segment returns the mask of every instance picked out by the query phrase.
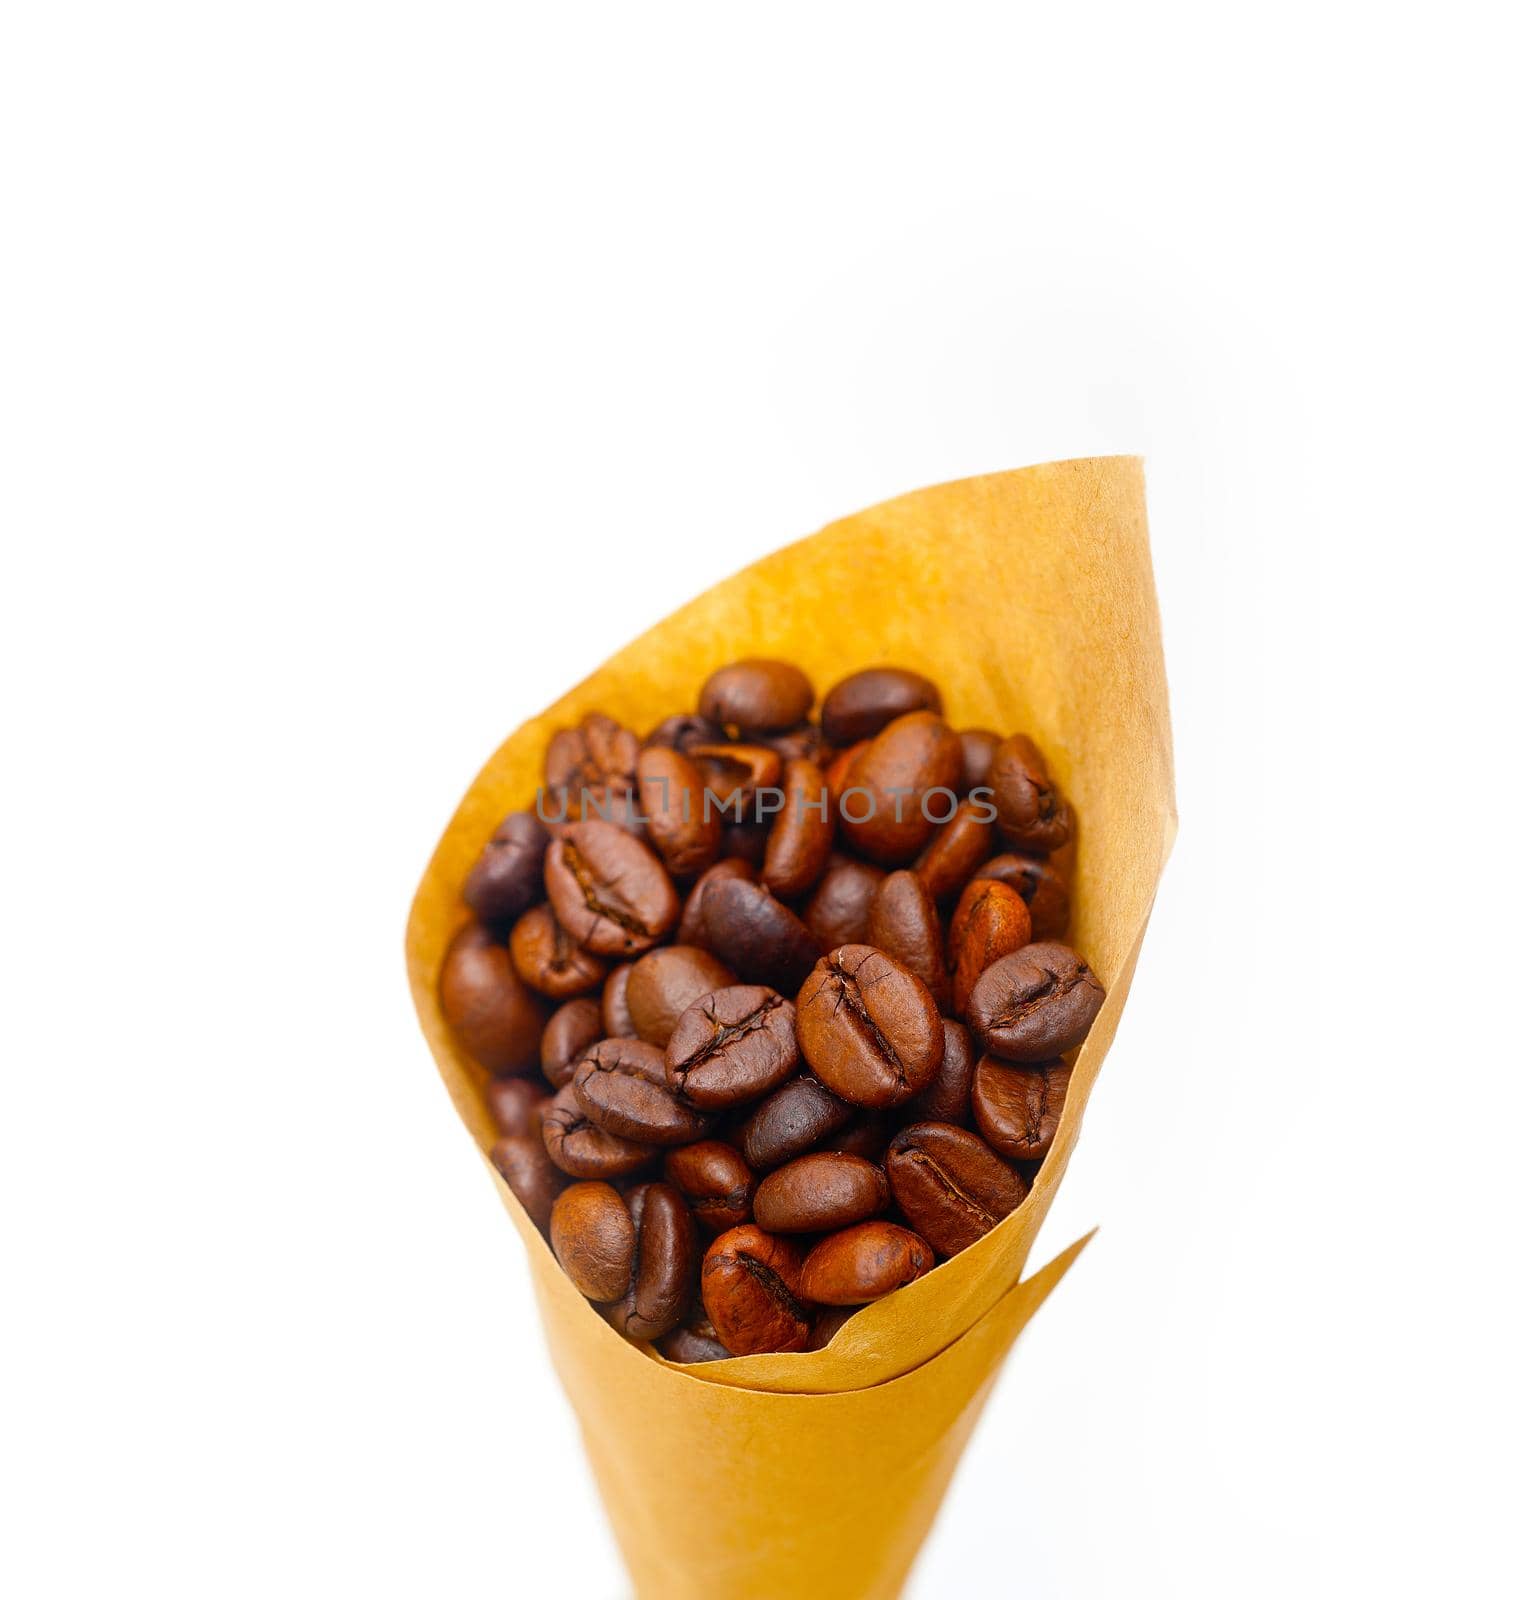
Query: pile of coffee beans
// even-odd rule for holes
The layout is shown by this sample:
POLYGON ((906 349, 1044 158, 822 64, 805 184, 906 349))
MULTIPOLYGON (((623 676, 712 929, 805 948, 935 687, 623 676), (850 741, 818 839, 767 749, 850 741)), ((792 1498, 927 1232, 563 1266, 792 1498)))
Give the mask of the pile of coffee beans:
POLYGON ((1055 1136, 1076 1051, 1105 998, 1097 977, 1065 943, 1074 816, 1031 738, 949 726, 936 685, 912 671, 887 667, 857 672, 829 690, 813 719, 814 687, 793 663, 744 659, 713 673, 694 712, 669 716, 643 738, 598 713, 552 737, 535 807, 505 818, 463 884, 472 918, 451 943, 440 977, 441 1007, 464 1048, 484 1070, 486 1103, 501 1135, 491 1157, 577 1287, 619 1331, 683 1362, 822 1347, 857 1307, 893 1292, 979 1239, 1021 1203, 1055 1136))

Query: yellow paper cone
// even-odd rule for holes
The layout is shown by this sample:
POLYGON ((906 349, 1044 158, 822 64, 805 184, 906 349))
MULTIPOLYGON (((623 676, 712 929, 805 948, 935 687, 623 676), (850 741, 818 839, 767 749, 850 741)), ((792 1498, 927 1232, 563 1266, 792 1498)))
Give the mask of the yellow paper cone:
POLYGON ((642 1600, 844 1600, 898 1593, 1007 1349, 1082 1246, 1075 1245, 1024 1284, 1020 1277, 1079 1130, 1086 1101, 1115 1030, 1175 825, 1169 719, 1139 462, 1130 457, 1056 463, 924 489, 843 520, 729 578, 642 636, 499 748, 472 786, 428 864, 406 935, 410 981, 422 1025, 458 1111, 483 1151, 494 1135, 480 1097, 481 1074, 458 1048, 439 1011, 435 987, 446 944, 465 917, 459 888, 483 844, 506 812, 532 804, 549 735, 597 708, 642 731, 668 712, 693 706, 707 674, 736 655, 777 655, 797 660, 821 691, 851 671, 881 662, 910 666, 940 684, 951 724, 1031 734, 1079 817, 1068 941, 1085 955, 1109 994, 1076 1064, 1059 1132, 1027 1201, 988 1236, 931 1274, 853 1317, 827 1350, 677 1367, 622 1339, 576 1293, 504 1184, 493 1175, 524 1239, 553 1359, 582 1426, 595 1475, 642 1600))

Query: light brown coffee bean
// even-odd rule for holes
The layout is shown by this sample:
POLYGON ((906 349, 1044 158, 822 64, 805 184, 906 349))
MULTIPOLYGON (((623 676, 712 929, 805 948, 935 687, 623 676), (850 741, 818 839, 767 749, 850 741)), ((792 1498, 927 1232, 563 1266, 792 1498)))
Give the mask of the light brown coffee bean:
POLYGON ((804 1154, 766 1176, 758 1185, 752 1207, 758 1225, 771 1232, 791 1234, 835 1231, 882 1213, 889 1204, 889 1186, 882 1168, 860 1157, 838 1153, 817 1152, 804 1154))
POLYGON ((549 904, 544 903, 526 912, 513 926, 509 947, 516 972, 531 988, 553 1000, 563 1000, 600 987, 607 972, 607 964, 581 947, 563 928, 549 904))
POLYGON ((570 824, 552 843, 546 856, 546 889, 560 923, 577 942, 596 955, 628 956, 648 950, 677 923, 678 901, 673 884, 661 862, 644 844, 609 823, 593 820, 570 824))
POLYGON ((628 984, 626 1000, 638 1037, 658 1047, 665 1047, 680 1017, 700 999, 734 983, 734 973, 707 950, 695 946, 675 945, 658 948, 641 957, 634 965, 628 984))
POLYGON ((953 1256, 985 1235, 1021 1203, 1028 1189, 1023 1179, 1008 1166, 985 1141, 968 1131, 945 1123, 925 1122, 904 1127, 892 1140, 885 1167, 896 1202, 910 1225, 942 1255, 953 1256))
POLYGON ((570 1185, 556 1200, 550 1216, 550 1242, 557 1259, 578 1290, 592 1301, 610 1302, 624 1295, 629 1285, 636 1246, 636 1230, 624 1197, 607 1182, 586 1182, 570 1185))
POLYGON ((986 1055, 976 1067, 971 1092, 971 1104, 976 1124, 983 1137, 1008 1160, 1041 1161, 1051 1148, 1059 1126, 1071 1076, 1071 1067, 1058 1060, 1018 1067, 986 1055))
POLYGON ((876 1300, 928 1273, 936 1263, 930 1244, 909 1229, 881 1220, 872 1220, 832 1234, 815 1245, 806 1258, 800 1272, 800 1292, 806 1300, 825 1305, 857 1305, 876 1300))
POLYGON ((460 929, 446 953, 439 978, 439 998, 442 1013, 468 1054, 481 1066, 496 1075, 532 1071, 538 1062, 540 1036, 547 1009, 515 972, 508 948, 494 939, 486 929, 474 923, 460 929))
POLYGON ((802 1256, 795 1243, 748 1224, 718 1236, 705 1254, 701 1275, 701 1293, 705 1309, 723 1345, 735 1355, 802 1350, 810 1339, 811 1323, 810 1309, 801 1302, 799 1290, 802 1256))

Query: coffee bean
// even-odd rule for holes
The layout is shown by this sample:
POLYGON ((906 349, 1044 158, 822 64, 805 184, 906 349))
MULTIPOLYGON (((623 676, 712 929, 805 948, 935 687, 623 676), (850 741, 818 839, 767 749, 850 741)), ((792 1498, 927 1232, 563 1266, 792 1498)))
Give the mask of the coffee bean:
POLYGON ((788 1081, 759 1103, 735 1131, 739 1145, 748 1166, 759 1173, 771 1170, 846 1127, 853 1120, 853 1107, 833 1094, 815 1078, 803 1074, 788 1081))
POLYGON ((704 1110, 717 1110, 757 1098, 783 1083, 799 1065, 794 1005, 772 989, 757 984, 718 988, 695 1002, 681 1015, 666 1046, 666 1068, 668 1085, 687 1103, 704 1110))
POLYGON ((1018 854, 1000 854, 978 868, 972 876, 1002 881, 1018 891, 1030 909, 1034 940, 1051 940, 1061 937, 1068 927, 1070 908, 1068 885, 1063 875, 1053 864, 1041 856, 1018 854))
POLYGON ((1040 1160, 1049 1152, 1058 1128, 1072 1071, 1063 1061, 1050 1061, 1020 1068, 986 1055, 975 1069, 971 1097, 975 1122, 982 1136, 1001 1154, 1013 1160, 1040 1160))
POLYGON ((804 1154, 766 1176, 757 1187, 752 1209, 758 1225, 768 1231, 782 1233, 811 1233, 839 1230, 883 1212, 889 1204, 889 1188, 884 1171, 874 1163, 854 1155, 818 1152, 804 1154))
POLYGON ((826 792, 824 774, 812 760, 798 759, 788 761, 783 774, 784 805, 769 835, 761 877, 768 890, 782 898, 798 897, 809 891, 824 872, 830 855, 835 826, 835 815, 826 792))
POLYGON ((600 1303, 617 1300, 628 1291, 635 1256, 636 1229, 625 1199, 607 1182, 586 1182, 571 1184, 556 1200, 550 1216, 550 1241, 554 1254, 577 1289, 589 1299, 600 1303))
POLYGON ((807 1300, 826 1305, 860 1305, 878 1299, 926 1274, 936 1263, 930 1244, 909 1229, 881 1220, 871 1220, 830 1235, 815 1246, 806 1257, 800 1272, 800 1292, 807 1300))
POLYGON ((1001 742, 994 754, 989 777, 1000 826, 1008 841, 1017 848, 1048 853, 1058 849, 1070 839, 1074 820, 1068 803, 1051 780, 1042 754, 1030 739, 1018 733, 1001 742))
POLYGON ((966 887, 954 915, 950 936, 950 955, 953 965, 952 1004, 958 1014, 967 1015, 972 990, 981 975, 997 961, 1028 944, 1031 934, 1031 917, 1018 891, 996 880, 975 879, 966 887))
POLYGON ((869 747, 871 740, 865 739, 856 742, 844 750, 838 751, 824 769, 826 784, 834 811, 839 811, 840 796, 853 781, 851 775, 858 759, 869 747))
POLYGON ((664 1163, 664 1178, 685 1196, 700 1227, 712 1236, 750 1220, 755 1178, 737 1148, 718 1140, 704 1140, 669 1151, 664 1163))
MULTIPOLYGON (((592 712, 574 729, 564 729, 553 735, 547 750, 545 776, 547 788, 565 800, 565 816, 574 820, 594 813, 613 798, 634 794, 635 770, 640 746, 635 735, 607 716, 592 712)), ((553 801, 546 808, 549 813, 557 809, 553 801)))
POLYGON ((442 1013, 472 1059, 493 1074, 509 1074, 532 1070, 538 1061, 540 1035, 546 1012, 540 1001, 515 972, 508 949, 475 922, 462 928, 451 942, 441 967, 438 992, 442 1013))
POLYGON ((960 792, 966 794, 973 790, 988 786, 989 774, 995 750, 1001 741, 999 735, 987 729, 974 728, 959 731, 962 761, 960 792))
POLYGON ((803 759, 819 764, 830 758, 831 750, 817 726, 809 722, 803 722, 781 733, 764 736, 761 741, 776 752, 786 765, 790 760, 803 759))
POLYGON ((686 754, 694 745, 725 742, 726 734, 723 726, 699 715, 691 713, 668 716, 647 735, 644 748, 667 748, 686 754))
POLYGON ((632 1038, 636 1036, 635 1025, 628 1006, 628 986, 634 963, 627 962, 614 967, 606 981, 601 998, 602 1036, 614 1038, 632 1038))
POLYGON ((923 880, 916 873, 902 869, 887 876, 879 887, 870 910, 867 938, 864 942, 884 952, 920 979, 941 1009, 948 1004, 950 991, 944 956, 942 928, 935 903, 923 880))
POLYGON ((819 952, 813 937, 798 917, 761 886, 736 877, 711 882, 705 895, 703 944, 731 968, 743 982, 762 984, 788 992, 795 990, 813 966, 819 952))
POLYGON ((675 1329, 658 1342, 658 1349, 666 1360, 679 1364, 698 1364, 728 1358, 731 1354, 720 1341, 709 1318, 701 1314, 675 1329))
POLYGON ((845 1324, 860 1309, 855 1306, 841 1307, 828 1307, 818 1311, 813 1320, 811 1334, 807 1349, 813 1351, 826 1348, 845 1324))
POLYGON ((718 861, 700 876, 691 889, 684 904, 676 936, 677 942, 684 945, 702 945, 704 937, 703 922, 704 899, 710 884, 731 877, 755 881, 756 869, 747 861, 736 856, 718 861))
POLYGON ((880 667, 856 672, 832 687, 822 704, 821 721, 823 735, 830 744, 838 747, 873 737, 896 718, 919 710, 940 714, 943 706, 937 686, 923 676, 902 668, 880 667))
POLYGON ((543 861, 551 836, 534 812, 519 811, 506 817, 491 837, 468 876, 463 889, 463 898, 478 918, 484 922, 506 927, 541 897, 543 861))
POLYGON ((1053 942, 1033 943, 993 963, 977 980, 970 995, 967 1018, 974 1034, 991 1053, 1011 1062, 1039 1062, 1065 1053, 1083 1042, 1105 998, 1104 988, 1083 960, 1069 947, 1053 942))
POLYGON ((868 943, 868 919, 873 899, 886 874, 882 869, 844 855, 833 855, 824 874, 804 909, 803 920, 821 949, 832 949, 844 944, 868 943))
POLYGON ((490 1153, 492 1163, 521 1204, 537 1229, 543 1234, 548 1228, 554 1202, 569 1180, 550 1159, 538 1130, 531 1134, 505 1136, 494 1144, 490 1153))
POLYGON ((926 986, 900 963, 867 945, 843 946, 821 959, 801 989, 797 1002, 797 1031, 802 1054, 825 1085, 842 1098, 859 1105, 876 1107, 896 1104, 918 1093, 931 1079, 942 1059, 944 1037, 936 1005, 926 986))
POLYGON ((572 1082, 558 1090, 543 1118, 542 1135, 546 1150, 557 1167, 574 1178, 605 1179, 629 1176, 648 1164, 658 1154, 656 1146, 621 1137, 596 1125, 588 1116, 572 1082))
POLYGON ((946 1123, 922 1122, 902 1129, 892 1141, 885 1166, 896 1203, 910 1224, 940 1255, 951 1256, 973 1244, 1020 1204, 1027 1192, 1025 1183, 979 1136, 946 1123))
POLYGON ((554 1000, 562 1000, 600 987, 607 972, 607 964, 585 950, 566 932, 549 904, 542 904, 529 910, 513 926, 509 947, 515 970, 530 987, 554 1000))
POLYGON ((799 1291, 802 1255, 795 1243, 748 1224, 721 1234, 706 1251, 701 1272, 701 1291, 704 1307, 722 1344, 735 1355, 803 1350, 809 1339, 812 1324, 809 1309, 801 1302, 799 1291))
POLYGON ((734 983, 734 973, 706 950, 693 946, 677 945, 658 948, 641 957, 634 965, 628 984, 627 1001, 637 1035, 650 1044, 665 1048, 680 1017, 701 998, 734 983))
POLYGON ((806 719, 814 699, 814 689, 805 674, 791 662, 767 659, 746 659, 723 667, 708 677, 700 693, 699 713, 713 721, 737 728, 743 735, 781 732, 806 719))
POLYGON ((720 813, 704 804, 704 780, 698 768, 684 753, 654 746, 641 752, 637 767, 640 806, 648 824, 648 838, 671 875, 681 879, 695 877, 716 861, 721 847, 723 828, 720 813))
POLYGON ((958 738, 936 714, 923 710, 899 717, 878 734, 853 764, 848 774, 850 783, 838 799, 839 835, 853 848, 880 864, 895 866, 911 862, 927 844, 937 824, 950 818, 958 802, 952 786, 958 782, 961 758, 958 738))
POLYGON ((672 1146, 707 1137, 712 1121, 680 1102, 668 1087, 662 1050, 641 1040, 611 1039, 594 1046, 576 1065, 571 1084, 586 1115, 604 1131, 646 1146, 672 1146))
POLYGON ((988 806, 964 799, 960 803, 951 820, 939 827, 917 861, 916 871, 935 900, 946 902, 955 898, 989 855, 996 842, 995 823, 988 806))
POLYGON ((770 747, 760 744, 695 745, 688 756, 702 777, 704 794, 704 809, 723 822, 756 822, 766 825, 768 819, 758 815, 758 790, 777 789, 783 771, 782 758, 770 747))
POLYGON ((738 860, 750 868, 750 876, 754 880, 760 871, 766 856, 766 847, 770 829, 768 823, 752 820, 727 824, 724 831, 721 853, 723 860, 738 860))
POLYGON ((934 1121, 966 1126, 970 1123, 970 1091, 975 1062, 968 1029, 960 1023, 943 1018, 944 1054, 937 1072, 928 1084, 905 1108, 905 1113, 912 1121, 934 1121))
POLYGON ((551 1099, 544 1085, 527 1077, 490 1078, 484 1090, 484 1098, 488 1112, 500 1136, 533 1136, 536 1143, 540 1144, 540 1127, 544 1111, 551 1099))
POLYGON ((676 924, 679 904, 671 879, 656 856, 645 845, 608 823, 594 820, 572 824, 551 845, 546 856, 546 889, 558 919, 575 940, 597 955, 626 956, 646 951, 676 924))
POLYGON ((609 1319, 616 1330, 636 1340, 657 1340, 676 1328, 690 1302, 699 1262, 698 1241, 693 1217, 678 1190, 664 1182, 648 1182, 631 1190, 626 1201, 636 1234, 632 1273, 626 1293, 610 1308, 609 1319))
POLYGON ((568 1001, 556 1010, 546 1025, 541 1041, 541 1070, 552 1086, 558 1089, 570 1081, 575 1064, 592 1045, 610 1035, 604 1026, 600 1005, 590 997, 580 997, 568 1001))

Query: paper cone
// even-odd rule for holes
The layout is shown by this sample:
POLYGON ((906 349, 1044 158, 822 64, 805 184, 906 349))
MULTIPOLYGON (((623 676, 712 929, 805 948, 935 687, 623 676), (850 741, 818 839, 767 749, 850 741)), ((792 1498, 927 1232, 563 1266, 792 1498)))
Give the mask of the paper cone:
POLYGON ((828 1350, 677 1367, 620 1338, 576 1292, 502 1181, 493 1177, 525 1241, 552 1357, 583 1428, 591 1463, 641 1600, 844 1600, 897 1594, 1008 1347, 1080 1250, 1078 1243, 1025 1283, 1019 1280, 1078 1133, 1086 1101, 1116 1028, 1175 824, 1168 708, 1139 462, 1129 457, 1055 463, 926 489, 850 517, 757 563, 689 603, 625 649, 499 749, 471 787, 430 862, 414 903, 406 940, 410 980, 422 1025, 458 1111, 484 1152, 494 1135, 480 1097, 481 1073, 458 1048, 437 1007, 437 976, 448 940, 465 919, 459 888, 483 844, 506 812, 532 804, 549 735, 597 708, 642 731, 670 711, 692 707, 708 673, 738 655, 777 655, 797 660, 821 691, 857 668, 888 662, 920 670, 941 686, 950 723, 1032 735, 1079 817, 1068 937, 1106 984, 1109 996, 1078 1059, 1056 1141, 1025 1204, 975 1246, 850 1320, 828 1350))

